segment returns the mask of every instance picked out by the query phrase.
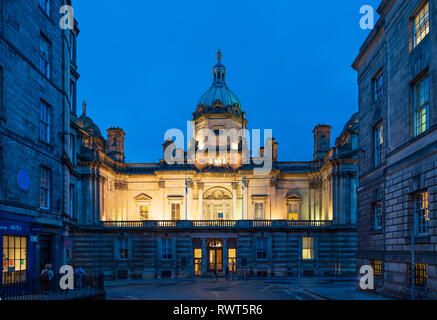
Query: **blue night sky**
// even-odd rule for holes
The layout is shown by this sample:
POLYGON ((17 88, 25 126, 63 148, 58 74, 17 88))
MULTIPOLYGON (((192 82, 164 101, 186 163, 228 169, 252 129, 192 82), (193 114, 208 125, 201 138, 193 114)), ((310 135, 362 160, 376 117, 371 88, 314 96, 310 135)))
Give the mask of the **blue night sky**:
POLYGON ((216 62, 216 52, 219 47, 223 54, 222 63, 227 67, 227 84, 239 98, 246 113, 249 129, 273 129, 273 135, 279 143, 279 161, 298 161, 311 160, 313 152, 313 127, 321 122, 332 125, 331 145, 341 132, 345 123, 358 108, 356 74, 351 65, 369 31, 359 29, 360 7, 367 4, 377 8, 381 0, 346 0, 330 1, 316 0, 311 2, 284 0, 267 1, 251 0, 194 1, 94 0, 75 0, 73 4, 81 32, 78 39, 78 65, 81 76, 78 85, 78 112, 81 113, 81 103, 84 98, 88 103, 87 113, 106 135, 106 128, 113 126, 122 127, 126 133, 125 153, 128 162, 152 162, 162 158, 162 146, 165 131, 170 128, 186 129, 186 121, 190 120, 200 97, 210 86, 212 81, 212 68, 216 62))

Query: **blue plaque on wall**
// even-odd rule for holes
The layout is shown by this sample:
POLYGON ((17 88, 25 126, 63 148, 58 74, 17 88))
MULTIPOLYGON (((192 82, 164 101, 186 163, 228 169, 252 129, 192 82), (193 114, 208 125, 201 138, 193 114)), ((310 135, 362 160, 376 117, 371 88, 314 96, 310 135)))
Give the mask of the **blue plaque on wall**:
POLYGON ((17 173, 17 184, 20 190, 21 190, 24 192, 28 192, 30 188, 30 177, 27 171, 23 169, 20 169, 17 173))

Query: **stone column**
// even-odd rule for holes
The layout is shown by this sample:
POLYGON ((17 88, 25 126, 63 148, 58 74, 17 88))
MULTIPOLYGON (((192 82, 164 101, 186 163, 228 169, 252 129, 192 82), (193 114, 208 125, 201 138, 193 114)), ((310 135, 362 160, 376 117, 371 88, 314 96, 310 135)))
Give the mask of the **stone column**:
POLYGON ((161 179, 158 183, 160 190, 161 199, 162 203, 162 220, 166 220, 165 209, 165 181, 161 179))
MULTIPOLYGON (((276 204, 276 190, 278 186, 278 181, 276 178, 272 178, 270 182, 270 213, 269 217, 270 221, 274 216, 275 218, 275 219, 283 217, 284 213, 283 212, 279 213, 277 212, 278 208, 276 204)), ((287 213, 284 214, 286 215, 285 219, 288 219, 287 214, 287 213)))
POLYGON ((187 184, 188 188, 187 197, 186 195, 187 207, 187 215, 186 213, 187 220, 193 220, 192 207, 192 194, 193 184, 192 180, 188 180, 187 184))
POLYGON ((226 274, 228 269, 228 246, 227 239, 224 239, 223 242, 223 274, 226 274))
POLYGON ((249 181, 250 180, 246 179, 244 181, 244 192, 242 196, 243 196, 244 210, 243 216, 243 220, 248 219, 249 219, 249 210, 248 208, 249 204, 248 197, 249 191, 248 189, 249 185, 249 181))
POLYGON ((237 194, 238 182, 232 182, 232 219, 234 220, 236 219, 238 215, 237 210, 237 194))
POLYGON ((207 270, 207 254, 206 243, 206 239, 201 239, 202 243, 202 273, 203 275, 206 274, 207 270))
POLYGON ((203 220, 203 193, 204 183, 202 182, 197 182, 198 190, 198 220, 203 220))

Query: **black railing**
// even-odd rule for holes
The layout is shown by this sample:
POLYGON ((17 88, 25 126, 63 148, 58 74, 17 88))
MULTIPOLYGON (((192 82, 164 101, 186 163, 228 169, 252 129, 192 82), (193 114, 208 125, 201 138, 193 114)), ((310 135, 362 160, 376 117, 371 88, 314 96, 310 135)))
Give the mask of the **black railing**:
POLYGON ((100 227, 112 229, 137 229, 162 228, 175 229, 173 228, 188 229, 217 228, 222 229, 242 229, 265 228, 280 228, 291 229, 296 228, 300 229, 305 228, 318 228, 327 227, 333 224, 333 221, 325 220, 157 220, 149 220, 145 221, 102 221, 100 227))
POLYGON ((102 273, 84 275, 81 288, 67 289, 63 290, 60 286, 61 276, 57 276, 50 281, 43 282, 41 279, 33 279, 17 282, 10 282, 6 279, 3 279, 3 282, 0 286, 0 296, 1 300, 67 300, 88 299, 104 297, 104 277, 102 273))

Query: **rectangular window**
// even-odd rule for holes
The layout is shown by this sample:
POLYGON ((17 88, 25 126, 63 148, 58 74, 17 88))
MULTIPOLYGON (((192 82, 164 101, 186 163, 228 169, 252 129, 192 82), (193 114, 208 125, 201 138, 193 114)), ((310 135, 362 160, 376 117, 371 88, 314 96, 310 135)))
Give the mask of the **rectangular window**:
POLYGON ((228 266, 229 272, 236 272, 236 249, 234 248, 229 248, 228 251, 228 266))
POLYGON ((172 220, 180 220, 180 203, 172 203, 171 206, 171 214, 172 220))
POLYGON ((429 106, 430 102, 429 85, 429 76, 419 81, 415 84, 413 89, 415 114, 414 121, 414 129, 415 137, 425 132, 429 127, 429 106))
POLYGON ((384 73, 380 72, 375 77, 373 80, 374 102, 378 101, 383 95, 383 74, 384 73))
POLYGON ((75 217, 75 186, 72 184, 70 184, 70 217, 73 218, 75 217))
POLYGON ((76 112, 76 106, 75 101, 76 101, 75 97, 76 91, 76 85, 74 81, 70 80, 70 111, 75 114, 76 112))
POLYGON ((370 261, 374 272, 374 276, 378 276, 378 277, 382 275, 382 261, 380 260, 372 260, 370 261))
POLYGON ((27 262, 27 237, 3 236, 3 257, 2 280, 3 284, 20 282, 26 280, 27 262))
POLYGON ((40 132, 39 137, 40 141, 42 141, 46 143, 50 143, 50 116, 51 110, 50 106, 43 101, 41 99, 40 104, 40 132))
POLYGON ((119 240, 119 259, 121 260, 125 260, 129 259, 129 249, 128 244, 129 246, 128 239, 129 238, 122 238, 120 239, 119 240))
POLYGON ((40 71, 42 74, 48 78, 50 78, 50 59, 51 45, 49 41, 42 35, 40 35, 40 71))
MULTIPOLYGON (((418 286, 425 286, 427 282, 428 275, 427 274, 427 266, 426 264, 416 263, 418 264, 414 264, 414 284, 418 286)), ((408 264, 408 271, 409 281, 411 284, 412 279, 412 275, 411 264, 408 264)))
POLYGON ((267 258, 267 238, 263 237, 265 238, 257 238, 256 241, 256 256, 257 260, 266 260, 267 258))
POLYGON ((70 134, 70 160, 72 164, 75 164, 75 136, 72 134, 70 134))
POLYGON ((383 225, 383 212, 382 203, 383 202, 379 201, 374 204, 374 227, 375 230, 379 230, 382 229, 383 225))
POLYGON ((415 203, 414 208, 415 216, 416 234, 420 235, 425 234, 425 236, 428 232, 429 211, 429 196, 428 192, 422 192, 415 195, 415 203))
POLYGON ((427 2, 419 11, 413 18, 413 35, 414 47, 416 47, 426 36, 429 32, 430 31, 429 10, 429 3, 427 2))
POLYGON ((162 255, 162 260, 171 260, 172 258, 172 239, 166 238, 168 239, 162 239, 162 249, 161 247, 162 255))
POLYGON ((311 237, 303 237, 302 240, 302 259, 305 260, 313 260, 314 258, 314 249, 313 238, 311 237))
POLYGON ((264 208, 264 203, 255 203, 255 220, 263 220, 265 219, 264 208))
POLYGON ((50 0, 38 0, 38 4, 40 8, 43 12, 49 16, 50 14, 50 0))
POLYGON ((148 205, 139 205, 139 208, 140 220, 149 220, 149 209, 148 205))
POLYGON ((46 209, 50 209, 50 199, 51 177, 51 170, 45 167, 40 166, 40 172, 40 208, 46 209))
POLYGON ((300 205, 299 203, 295 203, 291 202, 287 204, 288 218, 288 220, 299 220, 299 209, 300 205))
POLYGON ((71 29, 70 32, 70 59, 72 63, 75 63, 75 35, 73 31, 71 29))
POLYGON ((374 128, 374 134, 373 132, 374 138, 374 166, 377 167, 382 164, 383 160, 383 145, 384 141, 383 132, 383 126, 384 125, 380 124, 374 128))
POLYGON ((202 249, 194 249, 194 272, 196 276, 201 276, 202 274, 202 249))

